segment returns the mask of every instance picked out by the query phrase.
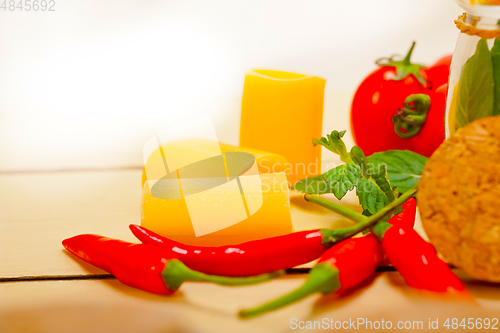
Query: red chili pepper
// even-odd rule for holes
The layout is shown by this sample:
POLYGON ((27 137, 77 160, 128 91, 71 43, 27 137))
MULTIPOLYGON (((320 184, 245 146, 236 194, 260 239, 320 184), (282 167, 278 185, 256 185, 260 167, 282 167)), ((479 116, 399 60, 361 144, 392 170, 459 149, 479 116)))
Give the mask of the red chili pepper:
POLYGON ((160 295, 167 295, 176 291, 184 281, 208 281, 224 285, 239 285, 256 283, 264 281, 284 273, 283 271, 243 278, 234 278, 208 275, 189 269, 179 260, 169 252, 157 247, 145 244, 134 244, 97 235, 85 234, 66 239, 62 243, 67 250, 81 259, 112 274, 121 282, 129 286, 160 295))
POLYGON ((319 292, 323 294, 341 293, 358 285, 363 281, 370 277, 376 270, 384 256, 380 242, 377 237, 370 233, 363 237, 347 239, 335 245, 325 252, 313 269, 309 273, 309 277, 303 285, 294 291, 277 299, 252 309, 243 310, 238 314, 242 317, 248 317, 262 314, 266 312, 275 310, 302 299, 314 293, 319 292))
POLYGON ((410 215, 405 216, 402 220, 397 215, 388 222, 379 222, 374 226, 373 231, 381 240, 384 251, 391 264, 395 267, 405 280, 410 287, 420 290, 424 290, 443 293, 456 293, 461 292, 466 293, 466 289, 462 281, 454 274, 449 266, 439 258, 433 245, 425 241, 413 228, 409 226, 409 221, 405 221, 410 215))
POLYGON ((198 247, 185 245, 159 235, 145 228, 135 225, 130 225, 131 232, 144 243, 158 246, 168 250, 171 255, 177 257, 188 267, 205 273, 229 276, 250 276, 293 267, 316 259, 320 256, 331 246, 337 242, 352 236, 371 226, 414 195, 416 191, 416 185, 374 215, 367 217, 321 198, 306 194, 306 200, 316 203, 358 222, 355 226, 349 228, 332 230, 326 229, 320 229, 298 232, 287 235, 252 241, 236 245, 216 247, 198 247))
POLYGON ((414 228, 415 223, 416 211, 416 202, 415 198, 409 198, 402 206, 402 211, 391 218, 388 222, 391 224, 404 225, 410 228, 414 228))
POLYGON ((168 250, 171 255, 177 257, 189 268, 209 274, 215 274, 229 276, 251 276, 289 268, 315 260, 332 245, 331 237, 332 231, 325 229, 312 230, 297 232, 286 235, 259 240, 251 241, 237 245, 214 247, 200 247, 185 245, 159 235, 147 229, 137 225, 130 225, 131 232, 143 243, 155 245, 168 250))

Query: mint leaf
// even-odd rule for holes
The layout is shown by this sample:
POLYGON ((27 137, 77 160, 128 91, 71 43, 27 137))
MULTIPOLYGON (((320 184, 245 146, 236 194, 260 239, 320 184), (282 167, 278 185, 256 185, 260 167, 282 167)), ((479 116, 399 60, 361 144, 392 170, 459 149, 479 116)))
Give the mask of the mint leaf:
MULTIPOLYGON (((356 192, 359 202, 362 206, 364 210, 363 215, 369 216, 374 214, 393 201, 389 197, 380 187, 373 178, 362 178, 358 184, 356 192)), ((383 221, 387 221, 394 215, 402 212, 402 207, 400 206, 391 211, 391 214, 381 220, 383 221)))
POLYGON ((353 146, 350 152, 351 160, 361 168, 361 172, 364 177, 368 177, 367 172, 368 169, 367 164, 367 160, 365 155, 363 151, 357 146, 353 146))
POLYGON ((310 177, 303 180, 297 182, 292 188, 298 191, 303 193, 320 194, 333 193, 330 187, 323 178, 323 174, 315 177, 310 177))
POLYGON ((374 172, 371 176, 379 188, 389 200, 389 202, 394 201, 395 197, 393 190, 389 182, 387 175, 386 166, 385 164, 381 164, 378 168, 374 168, 374 172))
POLYGON ((458 90, 458 99, 456 115, 456 126, 461 127, 479 118, 493 115, 494 95, 494 86, 492 57, 485 39, 481 39, 478 44, 474 55, 468 59, 463 68, 458 90))
MULTIPOLYGON (((375 213, 394 200, 398 195, 398 191, 393 189, 390 184, 387 176, 386 165, 384 164, 380 164, 379 168, 372 168, 369 178, 363 178, 359 183, 357 187, 357 193, 360 203, 363 207, 365 212, 370 215, 375 213)), ((399 206, 393 213, 402 211, 399 206)))
POLYGON ((356 193, 358 197, 359 201, 362 206, 364 210, 363 214, 368 215, 374 214, 383 208, 386 204, 386 198, 383 192, 381 191, 373 180, 373 179, 362 178, 357 186, 356 193))
POLYGON ((383 164, 387 171, 387 177, 393 189, 396 187, 400 193, 404 193, 416 183, 420 179, 424 166, 428 159, 428 158, 414 152, 406 150, 389 150, 384 152, 375 153, 367 157, 369 172, 371 174, 376 174, 382 167, 383 164))
POLYGON ((353 189, 356 184, 360 181, 361 175, 361 170, 359 166, 352 162, 348 162, 347 164, 339 166, 323 174, 324 179, 327 182, 336 198, 340 200, 344 197, 347 192, 353 189))
POLYGON ((500 115, 500 38, 495 38, 494 46, 491 50, 492 63, 493 67, 494 89, 494 105, 492 115, 500 115))
POLYGON ((345 130, 340 132, 335 130, 330 133, 332 134, 327 134, 327 138, 323 137, 320 139, 313 139, 313 146, 320 145, 324 146, 327 149, 336 154, 340 156, 342 161, 346 163, 351 160, 345 144, 342 139, 346 132, 345 130))

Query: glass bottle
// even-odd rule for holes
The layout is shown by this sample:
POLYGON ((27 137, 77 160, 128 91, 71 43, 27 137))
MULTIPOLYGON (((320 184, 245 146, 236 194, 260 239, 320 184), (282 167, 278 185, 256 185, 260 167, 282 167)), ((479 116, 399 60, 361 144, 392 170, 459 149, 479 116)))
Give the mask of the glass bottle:
POLYGON ((466 10, 455 22, 460 31, 451 66, 447 104, 447 109, 444 126, 446 138, 450 137, 457 129, 478 118, 500 114, 500 0, 456 0, 460 6, 466 10))

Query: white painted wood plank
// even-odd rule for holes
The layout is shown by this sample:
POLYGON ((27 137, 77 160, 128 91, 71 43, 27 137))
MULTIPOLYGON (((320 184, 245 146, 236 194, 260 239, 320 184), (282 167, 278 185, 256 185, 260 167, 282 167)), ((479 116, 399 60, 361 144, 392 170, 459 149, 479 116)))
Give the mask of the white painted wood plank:
MULTIPOLYGON (((27 333, 133 332, 178 332, 227 333, 231 332, 254 333, 289 332, 293 317, 298 321, 346 321, 364 318, 372 321, 389 320, 395 325, 400 321, 421 321, 427 326, 429 318, 440 318, 440 325, 447 318, 495 318, 500 312, 500 290, 484 284, 468 284, 481 306, 469 305, 423 298, 404 285, 397 273, 384 273, 351 294, 340 297, 315 295, 281 310, 249 320, 240 320, 236 315, 239 309, 254 306, 283 294, 299 286, 304 280, 304 276, 286 277, 258 285, 239 287, 226 287, 205 283, 185 283, 178 293, 168 296, 158 296, 125 286, 115 280, 0 283, 0 333, 20 332, 27 333)), ((361 326, 360 331, 369 332, 361 326)))

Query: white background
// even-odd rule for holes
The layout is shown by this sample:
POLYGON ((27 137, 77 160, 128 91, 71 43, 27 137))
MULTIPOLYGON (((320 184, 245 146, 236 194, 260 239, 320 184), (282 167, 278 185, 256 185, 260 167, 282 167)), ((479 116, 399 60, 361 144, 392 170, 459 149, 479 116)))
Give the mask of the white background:
MULTIPOLYGON (((99 0, 55 0, 55 12, 0 11, 0 171, 104 167, 139 166, 142 161, 142 146, 150 136, 167 127, 176 118, 211 113, 215 121, 220 141, 237 144, 241 95, 245 71, 252 68, 278 69, 320 76, 326 79, 325 112, 348 112, 348 99, 339 107, 335 96, 349 96, 367 73, 375 69, 374 60, 395 53, 405 54, 413 40, 418 41, 413 60, 428 65, 441 56, 453 51, 458 33, 452 21, 463 11, 451 0, 307 0, 149 0, 137 1, 99 0)), ((348 119, 344 113, 340 118, 348 119)))

